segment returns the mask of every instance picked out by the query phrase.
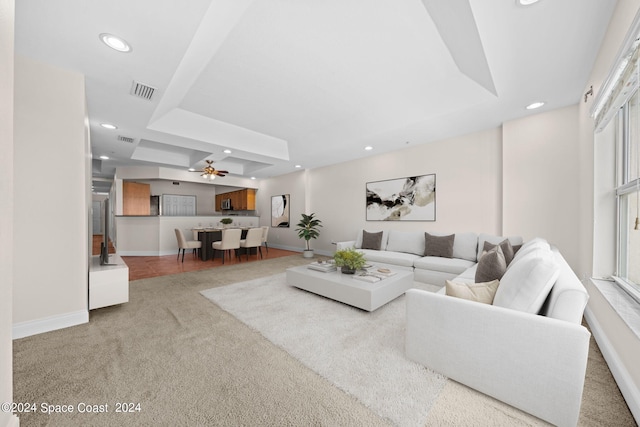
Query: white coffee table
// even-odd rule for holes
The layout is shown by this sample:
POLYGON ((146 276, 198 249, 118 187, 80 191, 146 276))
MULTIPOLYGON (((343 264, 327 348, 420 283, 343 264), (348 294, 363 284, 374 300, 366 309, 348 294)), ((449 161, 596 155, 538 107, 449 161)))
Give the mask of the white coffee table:
POLYGON ((325 273, 309 269, 306 265, 286 269, 286 275, 287 283, 298 288, 362 309, 368 311, 373 311, 403 294, 409 289, 413 287, 413 272, 409 271, 399 270, 394 275, 376 282, 371 283, 354 279, 352 275, 345 275, 338 271, 325 273))

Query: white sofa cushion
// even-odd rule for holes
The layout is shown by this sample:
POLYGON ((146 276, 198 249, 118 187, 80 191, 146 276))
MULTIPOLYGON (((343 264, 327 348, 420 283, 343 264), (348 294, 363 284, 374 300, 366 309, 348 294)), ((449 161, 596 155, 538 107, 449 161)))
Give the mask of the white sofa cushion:
POLYGON ((458 282, 459 283, 465 283, 470 284, 475 282, 475 276, 478 265, 477 263, 467 269, 462 273, 456 277, 455 277, 454 281, 458 282))
POLYGON ((414 232, 390 231, 389 234, 386 249, 388 251, 408 253, 423 256, 425 251, 425 238, 423 232, 414 232))
POLYGON ((539 248, 531 251, 519 259, 512 262, 502 278, 497 292, 494 299, 494 305, 529 313, 538 314, 560 273, 560 268, 551 251, 539 248))
POLYGON ((515 254, 512 262, 516 260, 521 258, 531 251, 537 249, 552 250, 549 244, 544 238, 537 237, 524 243, 520 248, 515 254))
MULTIPOLYGON (((376 230, 372 231, 370 230, 365 230, 372 233, 383 231, 381 243, 380 250, 384 250, 386 249, 389 232, 386 230, 376 230)), ((360 230, 358 233, 355 243, 355 248, 357 249, 361 249, 362 247, 363 233, 364 230, 360 230)))
MULTIPOLYGON (((477 258, 478 234, 471 232, 465 232, 461 233, 455 233, 455 237, 453 249, 453 258, 460 258, 475 262, 477 258)), ((451 233, 428 232, 432 235, 437 236, 444 236, 451 233)))
POLYGON ((397 252, 360 249, 359 251, 363 253, 367 261, 376 262, 407 267, 413 267, 414 261, 420 258, 419 256, 412 254, 397 252))
POLYGON ((484 250, 484 241, 488 242, 494 245, 498 245, 499 244, 506 239, 508 239, 512 246, 519 245, 523 244, 523 239, 519 236, 515 236, 505 237, 497 236, 481 233, 478 237, 478 242, 476 258, 478 261, 481 257, 482 253, 484 250))
POLYGON ((452 258, 432 257, 426 256, 428 257, 422 257, 414 261, 414 268, 419 269, 437 271, 455 274, 460 274, 475 264, 474 262, 457 258, 452 258))
POLYGON ((446 295, 487 304, 492 304, 499 285, 499 280, 495 280, 487 282, 467 284, 468 283, 459 283, 448 280, 445 281, 446 295))

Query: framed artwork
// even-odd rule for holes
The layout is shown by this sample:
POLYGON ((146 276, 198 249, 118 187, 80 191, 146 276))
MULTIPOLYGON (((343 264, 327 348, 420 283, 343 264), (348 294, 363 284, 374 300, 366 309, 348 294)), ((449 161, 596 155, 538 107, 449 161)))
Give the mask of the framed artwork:
POLYGON ((366 183, 366 221, 436 221, 436 178, 435 174, 424 175, 366 183))
POLYGON ((273 227, 288 228, 290 225, 290 194, 280 195, 272 196, 271 201, 271 226, 273 227))

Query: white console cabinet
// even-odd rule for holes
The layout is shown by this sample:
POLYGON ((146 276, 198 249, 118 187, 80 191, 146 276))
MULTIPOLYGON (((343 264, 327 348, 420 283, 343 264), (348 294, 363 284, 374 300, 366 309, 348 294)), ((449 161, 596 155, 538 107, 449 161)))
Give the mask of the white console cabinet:
POLYGON ((129 299, 129 268, 119 255, 111 254, 109 257, 109 265, 101 265, 99 256, 92 256, 89 274, 89 310, 112 305, 126 303, 129 299))

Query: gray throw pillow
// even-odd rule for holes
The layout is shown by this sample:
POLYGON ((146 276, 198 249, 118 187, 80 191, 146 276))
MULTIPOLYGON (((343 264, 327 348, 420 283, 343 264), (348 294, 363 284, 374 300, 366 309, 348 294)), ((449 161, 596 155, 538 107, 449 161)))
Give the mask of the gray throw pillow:
POLYGON ((476 283, 489 282, 495 280, 500 280, 505 273, 507 264, 506 263, 505 258, 500 245, 496 245, 491 249, 483 254, 478 263, 476 271, 475 280, 476 283))
POLYGON ((382 235, 383 233, 382 231, 373 233, 368 232, 363 229, 363 233, 361 249, 365 249, 380 250, 381 248, 382 235))
POLYGON ((432 256, 448 258, 452 258, 453 254, 453 247, 455 238, 455 234, 444 236, 435 236, 425 232, 425 249, 424 256, 432 256))
MULTIPOLYGON (((507 267, 511 263, 516 251, 507 238, 498 244, 502 250, 505 260, 507 267)), ((483 251, 488 251, 497 245, 495 245, 486 241, 484 243, 483 251)))

